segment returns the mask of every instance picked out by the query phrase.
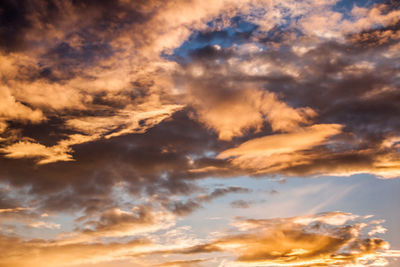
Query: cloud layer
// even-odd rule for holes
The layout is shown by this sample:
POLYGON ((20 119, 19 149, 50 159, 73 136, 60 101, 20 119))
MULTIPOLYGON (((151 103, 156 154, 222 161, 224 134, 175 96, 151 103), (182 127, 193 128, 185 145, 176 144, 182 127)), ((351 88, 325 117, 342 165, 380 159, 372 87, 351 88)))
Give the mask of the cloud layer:
MULTIPOLYGON (((329 266, 386 264, 385 255, 392 255, 384 239, 366 236, 361 232, 375 223, 345 223, 366 218, 345 213, 332 213, 271 220, 238 220, 235 234, 178 242, 157 242, 156 234, 180 226, 181 221, 225 198, 241 214, 257 201, 250 199, 230 200, 233 194, 249 195, 256 192, 243 185, 210 185, 209 178, 227 178, 238 177, 273 178, 369 175, 387 179, 400 178, 399 68, 400 52, 400 6, 398 1, 236 0, 144 1, 140 0, 96 1, 50 0, 14 1, 4 0, 0 5, 0 245, 6 251, 0 260, 2 266, 20 266, 29 261, 34 266, 54 266, 61 261, 76 264, 117 260, 162 266, 329 266), (176 257, 162 261, 161 253, 176 257), (332 219, 345 218, 342 224, 333 223, 332 219), (212 253, 221 254, 211 260, 212 253)), ((370 235, 382 234, 384 228, 375 228, 370 235)))
MULTIPOLYGON (((115 260, 130 259, 139 264, 151 264, 151 259, 160 254, 166 257, 179 254, 187 256, 202 254, 200 259, 167 261, 156 266, 197 266, 214 259, 207 254, 216 254, 226 266, 352 266, 356 265, 369 266, 384 265, 388 259, 399 256, 398 251, 389 250, 388 242, 374 236, 378 233, 384 233, 385 229, 381 225, 382 221, 371 220, 369 216, 360 216, 342 212, 325 213, 287 218, 259 219, 237 219, 235 223, 236 232, 205 243, 187 245, 155 243, 147 239, 137 239, 122 243, 118 242, 98 243, 79 239, 63 238, 51 241, 39 240, 24 241, 15 237, 1 236, 0 243, 3 252, 0 258, 0 266, 35 266, 39 264, 43 266, 70 266, 86 263, 95 263, 115 260), (235 259, 227 261, 221 259, 228 258, 226 253, 234 255, 235 259)), ((132 221, 127 213, 118 212, 114 210, 103 215, 99 223, 105 221, 105 216, 115 218, 113 225, 119 225, 118 232, 111 232, 117 236, 124 231, 128 235, 134 234, 123 227, 128 221, 132 221)), ((135 218, 133 223, 150 223, 146 220, 135 218)))

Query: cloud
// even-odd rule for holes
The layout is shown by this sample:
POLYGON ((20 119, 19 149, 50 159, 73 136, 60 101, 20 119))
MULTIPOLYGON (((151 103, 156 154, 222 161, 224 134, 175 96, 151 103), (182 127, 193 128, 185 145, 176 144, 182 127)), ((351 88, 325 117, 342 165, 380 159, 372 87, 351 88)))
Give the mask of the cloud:
POLYGON ((126 109, 119 115, 112 117, 89 117, 69 120, 65 123, 70 127, 87 135, 77 134, 72 134, 66 139, 59 141, 56 145, 49 147, 40 144, 27 141, 18 142, 0 149, 8 158, 39 158, 38 164, 46 164, 59 161, 73 161, 71 146, 96 140, 102 138, 109 138, 121 135, 125 135, 131 133, 143 133, 149 128, 169 117, 175 111, 181 107, 178 105, 167 106, 160 110, 138 111, 126 109))
POLYGON ((173 226, 175 222, 175 217, 166 212, 160 211, 153 211, 151 207, 139 206, 130 211, 124 211, 118 208, 108 209, 103 212, 98 219, 86 221, 84 229, 78 230, 76 238, 72 233, 72 239, 88 236, 86 237, 110 237, 133 236, 142 233, 153 232, 173 226))
MULTIPOLYGON (((228 261, 231 266, 307 266, 317 264, 321 266, 330 266, 334 265, 349 266, 356 264, 367 266, 373 266, 379 263, 385 265, 388 261, 398 255, 398 251, 389 249, 389 244, 376 236, 385 233, 382 220, 374 220, 371 215, 363 216, 338 211, 284 218, 254 219, 238 218, 233 222, 234 229, 212 234, 206 239, 194 239, 189 235, 180 235, 178 228, 171 228, 174 224, 171 215, 162 211, 156 211, 148 206, 139 206, 129 211, 116 208, 106 210, 97 216, 89 216, 83 222, 82 226, 69 233, 63 233, 56 239, 46 241, 40 239, 24 240, 18 237, 0 235, 0 243, 3 253, 0 259, 0 266, 35 266, 39 264, 46 266, 72 266, 77 264, 111 262, 128 259, 143 265, 179 266, 194 265, 216 260, 220 262, 229 255, 236 256, 234 261, 228 261), (115 241, 117 237, 136 238, 130 241, 126 240, 115 241), (186 260, 178 259, 174 256, 185 256, 186 260), (146 239, 137 238, 145 233, 146 239), (168 233, 159 231, 164 229, 169 229, 168 233), (198 261, 198 254, 203 256, 198 261), (163 255, 162 259, 157 257, 163 255)), ((45 227, 56 224, 35 221, 30 227, 45 227)))
MULTIPOLYGON (((59 233, 56 238, 41 239, 24 238, 16 234, 4 234, 4 228, 0 236, 0 248, 4 252, 0 257, 0 266, 73 266, 81 264, 92 264, 136 258, 140 260, 141 255, 160 248, 161 244, 156 244, 149 240, 151 233, 170 228, 175 225, 175 217, 170 213, 160 210, 156 210, 149 206, 135 206, 130 210, 122 210, 118 208, 106 209, 98 214, 92 214, 82 217, 76 221, 78 226, 72 231, 59 233)), ((41 229, 62 230, 64 226, 52 222, 35 220, 39 218, 43 219, 42 215, 31 213, 31 216, 24 217, 24 222, 15 217, 9 218, 15 222, 22 222, 32 228, 41 229)), ((4 210, 4 213, 12 213, 25 211, 25 209, 4 210)), ((164 244, 170 246, 173 244, 164 244)))
MULTIPOLYGON (((366 173, 385 178, 400 177, 399 130, 400 101, 398 68, 399 54, 399 4, 395 1, 386 1, 350 4, 335 0, 274 1, 268 0, 112 1, 33 0, 29 2, 4 0, 0 5, 0 172, 0 193, 1 237, 3 250, 8 252, 1 257, 4 267, 24 264, 53 266, 63 261, 80 264, 127 259, 141 262, 142 258, 155 256, 141 247, 148 241, 131 241, 139 236, 156 240, 155 236, 216 199, 232 193, 251 193, 249 189, 235 186, 201 188, 200 178, 253 176, 261 177, 282 176, 348 175, 366 173), (63 235, 46 241, 39 238, 62 231, 63 235), (54 222, 40 216, 45 213, 60 217, 54 222), (21 236, 12 238, 10 229, 21 236), (136 248, 142 253, 137 259, 136 248)), ((387 243, 375 236, 385 231, 383 226, 368 224, 370 236, 362 234, 363 223, 349 223, 363 218, 341 212, 274 220, 244 221, 224 238, 207 238, 190 245, 171 246, 157 244, 150 252, 163 250, 168 257, 148 262, 173 266, 213 264, 222 258, 228 266, 252 265, 373 264, 383 264, 385 256, 397 253, 386 249, 387 243), (222 257, 197 262, 192 253, 216 253, 222 257), (184 258, 168 258, 174 249, 184 258)), ((245 208, 252 203, 238 200, 231 203, 233 207, 245 208)))
POLYGON ((380 46, 387 44, 393 43, 400 39, 400 35, 399 26, 393 26, 389 27, 386 27, 378 29, 374 29, 365 31, 355 34, 351 36, 351 41, 358 45, 373 47, 380 46))
POLYGON ((29 141, 21 141, 5 147, 0 149, 0 152, 4 153, 6 157, 18 159, 19 158, 39 158, 38 164, 45 164, 60 161, 72 161, 74 160, 71 155, 72 150, 69 146, 87 142, 93 140, 93 137, 78 134, 74 134, 69 137, 69 139, 62 140, 55 145, 50 147, 47 147, 38 143, 34 143, 29 141))
POLYGON ((56 229, 60 229, 62 225, 50 222, 38 221, 37 222, 33 222, 28 225, 31 227, 35 228, 39 228, 56 229))
MULTIPOLYGON (((4 136, 1 150, 5 157, 15 159, 32 158, 41 165, 79 159, 77 148, 87 143, 140 133, 145 134, 179 110, 187 113, 189 117, 212 131, 204 137, 204 143, 213 144, 213 152, 218 155, 229 149, 223 142, 228 141, 234 147, 253 138, 277 133, 291 133, 314 124, 340 124, 347 129, 345 133, 365 141, 357 148, 350 144, 358 153, 338 153, 327 150, 338 161, 346 161, 349 156, 355 161, 366 157, 364 162, 350 168, 342 173, 370 172, 394 178, 395 173, 386 174, 387 162, 381 158, 392 158, 389 164, 392 170, 396 164, 395 153, 383 156, 365 152, 362 146, 369 142, 362 134, 384 138, 397 130, 393 122, 393 129, 385 130, 381 117, 398 111, 394 105, 378 106, 386 99, 396 97, 394 67, 385 57, 389 51, 360 49, 355 54, 351 36, 371 32, 384 42, 389 32, 395 36, 397 7, 390 3, 368 7, 353 6, 347 15, 353 19, 341 18, 329 21, 336 27, 318 23, 324 33, 328 29, 341 30, 344 37, 328 41, 320 36, 299 36, 294 46, 294 30, 306 32, 306 21, 316 16, 339 15, 331 10, 337 1, 303 1, 295 5, 287 0, 279 4, 269 1, 251 2, 220 1, 210 9, 207 4, 199 1, 176 4, 167 2, 160 4, 123 1, 111 7, 105 2, 98 5, 52 1, 42 5, 38 1, 28 7, 18 4, 6 4, 4 8, 14 13, 20 8, 19 24, 15 29, 15 49, 3 50, 2 65, 5 92, 17 112, 6 112, 0 124, 2 130, 18 131, 20 135, 4 136), (230 36, 226 30, 229 26, 236 31, 229 44, 210 45, 218 35, 230 36), (181 45, 196 41, 197 35, 206 44, 188 46, 188 58, 184 60, 177 55, 181 45), (374 105, 379 112, 356 112, 368 103, 374 105), (30 134, 31 123, 43 128, 40 133, 30 134), (240 28, 241 23, 255 24, 250 30, 240 28), (196 10, 195 15, 187 16, 181 10, 196 10), (349 32, 345 25, 362 25, 349 32), (370 170, 364 167, 373 161, 377 167, 370 170), (291 19, 299 18, 299 24, 289 23, 291 19), (373 72, 379 67, 383 78, 373 72), (348 94, 350 87, 355 88, 353 96, 348 94), (346 115, 350 113, 359 121, 354 121, 346 115), (364 132, 368 124, 375 129, 364 132), (263 12, 263 6, 267 6, 271 12, 263 12), (126 10, 133 12, 135 17, 128 16, 126 10), (236 14, 239 22, 229 19, 236 14), (215 140, 212 130, 217 133, 219 140, 215 140), (254 13, 250 6, 261 11, 254 13), (364 98, 378 94, 376 98, 364 98)), ((205 157, 197 152, 183 149, 174 153, 184 156, 194 155, 197 159, 190 168, 183 167, 178 176, 201 177, 213 174, 233 176, 239 174, 237 161, 205 157), (207 160, 216 165, 204 164, 207 160)), ((284 174, 321 173, 341 174, 339 170, 330 170, 295 150, 292 154, 295 164, 284 174)), ((278 167, 278 172, 286 168, 278 167)))
MULTIPOLYGON (((7 127, 6 121, 14 120, 15 121, 21 121, 25 123, 39 123, 46 120, 46 117, 40 109, 34 108, 24 104, 13 95, 11 90, 3 83, 0 86, 0 123, 3 127, 0 127, 0 135, 7 127)), ((26 60, 26 57, 10 56, 5 55, 1 50, 0 53, 0 61, 3 63, 0 63, 0 77, 3 81, 9 77, 7 76, 13 75, 17 70, 16 66, 17 62, 26 60)))
POLYGON ((43 240, 37 240, 25 241, 18 238, 0 235, 0 246, 3 252, 0 258, 0 266, 14 266, 18 267, 45 266, 72 266, 78 264, 87 264, 101 262, 106 262, 112 260, 124 258, 125 253, 137 251, 143 251, 151 244, 145 240, 136 240, 124 243, 90 243, 60 244, 43 240))
MULTIPOLYGON (((0 215, 1 213, 0 221, 0 225, 7 228, 13 229, 11 232, 15 230, 17 225, 22 225, 26 227, 25 229, 29 228, 57 229, 61 229, 61 224, 55 223, 54 222, 39 220, 46 216, 39 215, 35 208, 21 207, 17 207, 13 208, 4 208, 0 209, 0 215)), ((10 198, 8 201, 13 202, 10 198)), ((2 227, 0 227, 0 232, 1 230, 2 227)))
POLYGON ((318 125, 318 124, 303 129, 293 133, 271 135, 254 139, 246 142, 235 148, 229 149, 222 152, 217 156, 220 158, 232 158, 232 163, 244 169, 249 169, 259 173, 262 172, 266 173, 279 171, 285 168, 306 162, 315 156, 301 152, 311 149, 316 146, 324 144, 328 138, 336 134, 340 133, 342 126, 335 124, 318 125))
POLYGON ((231 207, 236 208, 240 208, 244 209, 249 208, 252 203, 252 202, 241 200, 237 200, 235 201, 234 201, 230 203, 231 207))
POLYGON ((29 208, 18 207, 16 208, 6 208, 0 209, 0 213, 16 213, 22 211, 29 210, 29 208))
POLYGON ((156 266, 165 267, 169 266, 172 267, 187 267, 200 266, 199 264, 204 261, 200 259, 201 260, 190 260, 174 261, 162 263, 156 266))
POLYGON ((163 198, 159 195, 156 196, 156 200, 160 201, 163 205, 163 206, 171 211, 175 214, 182 216, 188 215, 192 213, 196 210, 202 207, 202 204, 213 201, 213 200, 224 196, 228 194, 235 193, 249 193, 253 191, 247 188, 234 186, 229 186, 231 187, 219 188, 214 189, 211 193, 205 194, 201 194, 195 197, 184 200, 171 200, 167 198, 163 198))
POLYGON ((192 193, 196 180, 206 177, 266 176, 275 174, 292 176, 372 174, 391 179, 399 176, 398 151, 395 143, 383 146, 386 141, 397 136, 400 128, 397 118, 399 112, 395 60, 398 56, 396 40, 388 35, 390 30, 395 35, 398 27, 393 18, 396 7, 374 5, 365 9, 352 8, 350 16, 358 20, 373 12, 384 25, 370 24, 366 29, 342 32, 343 38, 327 40, 323 37, 306 35, 300 22, 320 12, 331 10, 336 1, 303 1, 293 5, 292 1, 270 2, 252 2, 252 9, 244 2, 227 1, 219 2, 209 9, 209 2, 194 1, 189 3, 119 2, 112 7, 105 2, 98 4, 53 1, 42 5, 38 1, 29 6, 19 5, 21 20, 30 22, 15 28, 16 46, 4 48, 1 55, 2 86, 12 105, 0 120, 1 138, 0 180, 18 187, 30 186, 29 195, 46 211, 79 211, 90 212, 119 206, 111 195, 116 184, 123 183, 133 196, 169 194, 179 200, 167 202, 169 208, 185 216, 208 203, 186 197, 192 193), (364 33, 376 35, 383 45, 365 46, 354 38, 364 33), (260 145, 258 152, 248 150, 248 144, 260 145), (300 18, 295 26, 289 18, 300 18), (186 46, 187 54, 179 53, 186 46), (224 35, 225 44, 218 41, 224 35))
POLYGON ((148 129, 159 123, 163 120, 170 117, 172 113, 182 108, 181 105, 163 105, 157 102, 149 101, 134 107, 127 107, 114 116, 104 117, 87 117, 72 119, 66 122, 67 126, 75 130, 94 136, 104 136, 104 138, 109 138, 132 133, 143 133, 148 129))
POLYGON ((32 109, 18 101, 11 95, 7 88, 1 87, 1 94, 0 96, 2 100, 0 115, 1 118, 7 120, 18 120, 36 123, 43 121, 45 117, 41 111, 37 109, 32 109))
POLYGON ((234 253, 237 257, 229 266, 308 266, 312 265, 325 266, 339 265, 344 266, 352 266, 358 264, 365 266, 373 266, 378 263, 387 264, 386 257, 396 257, 396 252, 390 252, 388 243, 380 238, 368 236, 365 230, 376 225, 377 221, 368 221, 369 216, 362 217, 348 213, 338 212, 328 212, 319 214, 285 218, 263 219, 238 219, 235 225, 240 233, 225 236, 211 242, 180 250, 165 251, 160 253, 168 253, 189 254, 227 252, 234 253))
POLYGON ((221 197, 227 194, 232 193, 250 193, 252 190, 246 188, 234 186, 229 186, 231 187, 223 188, 217 188, 212 191, 209 195, 201 195, 197 198, 201 201, 204 202, 211 201, 216 198, 221 197))
MULTIPOLYGON (((4 98, 7 102, 0 114, 7 120, 21 119, 37 123, 45 119, 43 112, 66 121, 67 126, 78 131, 85 130, 89 127, 99 133, 108 133, 107 138, 138 132, 142 132, 169 117, 175 111, 183 106, 163 97, 167 91, 170 96, 170 79, 166 73, 173 64, 158 57, 161 51, 179 44, 190 32, 184 27, 201 23, 205 18, 227 6, 221 3, 212 10, 206 9, 203 3, 194 3, 199 11, 196 16, 187 16, 176 13, 177 7, 169 3, 163 4, 161 8, 151 3, 121 2, 111 8, 105 1, 96 7, 88 3, 81 5, 77 3, 53 1, 43 3, 36 1, 29 8, 19 3, 4 3, 4 12, 21 14, 14 19, 25 23, 18 24, 13 34, 20 36, 14 41, 7 44, 21 48, 15 54, 9 53, 4 55, 4 89, 1 91, 7 94, 4 98), (127 23, 130 27, 122 28, 117 33, 106 28, 101 34, 109 42, 96 38, 94 32, 100 32, 96 25, 101 19, 106 27, 112 27, 115 19, 120 23, 127 23), (76 110, 87 114, 100 112, 109 114, 105 116, 71 116, 70 112, 76 110), (98 47, 104 47, 104 57, 92 57, 91 52, 98 47), (139 48, 141 60, 133 56, 125 57, 127 51, 139 48), (125 10, 131 10, 138 15, 134 20, 127 15, 125 10), (165 16, 171 16, 174 22, 160 23, 165 16), (113 54, 119 55, 123 60, 108 57, 113 54), (118 49, 118 53, 110 52, 111 47, 118 49), (132 35, 135 42, 127 42, 132 35), (41 41, 40 49, 34 45, 41 41), (110 16, 102 14, 106 9, 110 16), (90 33, 86 31, 87 27, 91 28, 90 33), (168 31, 167 35, 159 33, 168 31), (90 42, 90 48, 85 47, 90 42), (156 101, 146 99, 160 99, 156 101)), ((29 151, 35 148, 35 152, 25 153, 24 157, 44 157, 40 164, 72 160, 68 152, 69 148, 44 148, 42 144, 28 144, 29 151), (53 150, 64 150, 57 155, 53 150)), ((21 144, 12 144, 4 150, 13 158, 21 158, 21 152, 13 153, 12 150, 21 148, 21 144)), ((13 18, 5 17, 6 23, 16 23, 13 18)), ((194 6, 184 4, 190 11, 194 6)), ((98 139, 93 137, 88 140, 98 139)))
MULTIPOLYGON (((304 124, 309 123, 309 118, 315 115, 314 111, 308 108, 296 109, 289 107, 286 103, 279 101, 273 93, 263 91, 248 89, 241 89, 237 88, 218 95, 216 99, 212 99, 209 94, 203 96, 195 95, 194 104, 197 108, 199 115, 199 119, 211 128, 215 129, 218 133, 220 139, 225 140, 229 140, 236 136, 241 136, 247 130, 254 129, 259 131, 265 119, 268 121, 274 131, 292 131, 299 127, 299 124, 304 124), (201 103, 201 97, 205 97, 201 103)), ((194 90, 204 93, 208 91, 194 88, 194 90)))

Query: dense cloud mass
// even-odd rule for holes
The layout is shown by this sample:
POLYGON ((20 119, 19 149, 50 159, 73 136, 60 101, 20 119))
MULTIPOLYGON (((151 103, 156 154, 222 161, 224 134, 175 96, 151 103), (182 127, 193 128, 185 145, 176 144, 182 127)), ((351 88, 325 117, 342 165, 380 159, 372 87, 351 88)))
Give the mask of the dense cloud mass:
POLYGON ((120 266, 133 261, 135 266, 353 266, 385 265, 398 254, 384 239, 372 236, 384 233, 380 227, 369 237, 363 234, 364 228, 382 223, 347 223, 365 217, 342 213, 329 213, 283 219, 237 220, 235 233, 204 237, 167 238, 168 232, 178 231, 181 221, 197 212, 202 212, 219 199, 229 199, 227 205, 242 211, 249 210, 256 201, 250 198, 255 191, 243 185, 217 185, 204 182, 216 177, 225 179, 234 177, 273 178, 370 175, 383 179, 400 178, 400 3, 394 0, 360 1, 325 0, 278 1, 274 0, 180 0, 176 1, 112 0, 91 1, 85 0, 2 0, 0 6, 0 249, 0 266, 58 266, 61 261, 67 266, 93 263, 120 266), (236 194, 251 196, 240 200, 230 199, 236 194))

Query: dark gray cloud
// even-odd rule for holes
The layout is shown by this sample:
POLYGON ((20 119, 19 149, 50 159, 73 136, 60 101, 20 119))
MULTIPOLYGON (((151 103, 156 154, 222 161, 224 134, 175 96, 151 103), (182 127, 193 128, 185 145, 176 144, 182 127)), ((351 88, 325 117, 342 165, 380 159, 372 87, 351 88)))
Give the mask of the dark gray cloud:
POLYGON ((175 214, 181 216, 188 215, 200 208, 202 208, 202 205, 213 200, 224 196, 228 194, 235 193, 235 194, 240 193, 249 193, 253 191, 247 188, 234 186, 222 188, 217 188, 208 193, 199 195, 195 197, 190 198, 186 200, 180 201, 172 200, 172 201, 165 197, 161 200, 159 196, 157 198, 162 201, 164 206, 175 214))
POLYGON ((234 201, 230 203, 231 207, 236 208, 240 208, 244 209, 249 208, 252 203, 252 202, 247 201, 243 200, 238 200, 234 201))

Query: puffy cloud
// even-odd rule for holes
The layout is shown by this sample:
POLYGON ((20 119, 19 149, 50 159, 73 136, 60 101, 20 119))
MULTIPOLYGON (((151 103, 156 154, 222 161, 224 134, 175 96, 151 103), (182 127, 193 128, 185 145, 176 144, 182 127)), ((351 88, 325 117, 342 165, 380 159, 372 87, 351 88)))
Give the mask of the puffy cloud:
MULTIPOLYGON (((203 0, 189 5, 182 3, 186 9, 199 11, 196 16, 187 16, 183 13, 177 12, 183 7, 168 3, 157 5, 153 3, 122 2, 112 7, 105 2, 96 7, 88 3, 82 5, 68 1, 64 3, 57 1, 46 2, 36 1, 28 8, 18 3, 5 3, 4 12, 20 13, 21 17, 15 18, 26 22, 15 28, 14 34, 21 36, 14 41, 22 44, 10 43, 6 44, 25 48, 16 55, 11 53, 3 56, 4 82, 3 94, 5 103, 0 114, 6 120, 22 120, 36 122, 44 120, 43 111, 57 117, 62 113, 62 118, 68 118, 66 124, 76 130, 89 127, 96 130, 96 134, 116 130, 107 137, 145 131, 143 124, 149 128, 166 118, 183 106, 167 100, 146 101, 147 98, 156 99, 163 95, 163 91, 170 92, 173 86, 165 74, 171 64, 158 56, 161 51, 175 47, 190 33, 186 26, 199 27, 210 15, 215 15, 230 2, 221 3, 212 10, 206 9, 203 0), (128 27, 122 27, 117 33, 106 29, 99 38, 85 32, 88 27, 95 32, 100 32, 96 25, 102 18, 106 27, 111 27, 115 20, 121 23, 127 23, 128 27), (64 116, 72 110, 78 110, 88 113, 100 112, 112 114, 117 111, 115 116, 64 116), (91 48, 104 47, 106 55, 95 58, 90 55, 90 49, 84 46, 90 44, 91 48), (139 49, 141 60, 125 53, 132 49, 139 49), (126 13, 127 9, 138 13, 138 19, 130 19, 126 13), (165 16, 170 17, 175 22, 163 23, 165 16), (133 33, 134 42, 123 43, 133 33), (108 46, 115 47, 119 52, 109 52, 108 46), (44 42, 39 50, 35 46, 35 42, 44 42), (102 12, 106 10, 113 15, 106 17, 102 12), (110 38, 112 42, 108 43, 100 38, 110 38), (129 95, 136 89, 138 96, 129 95), (61 13, 59 20, 55 20, 55 15, 61 13), (37 36, 33 33, 41 31, 45 32, 37 36), (102 99, 100 104, 95 103, 98 98, 102 99), (109 58, 110 54, 115 54, 115 58, 109 58), (23 64, 17 60, 24 58, 23 64), (46 13, 49 21, 45 23, 46 13), (116 105, 123 105, 115 110, 116 105), (84 57, 88 62, 82 63, 84 57), (30 104, 25 106, 21 102, 30 104), (149 62, 150 57, 154 62, 149 62)), ((67 153, 70 148, 46 147, 41 144, 30 144, 25 146, 31 151, 34 147, 37 152, 27 153, 23 157, 42 155, 45 159, 40 161, 41 164, 54 162, 60 160, 67 161, 72 159, 67 153), (58 157, 56 150, 63 150, 58 157)), ((12 152, 21 148, 21 144, 17 142, 4 150, 11 158, 20 158, 22 154, 12 152)))
POLYGON ((45 117, 41 111, 37 109, 33 109, 17 101, 9 92, 6 87, 2 86, 0 89, 0 93, 1 93, 0 97, 2 100, 0 114, 0 118, 7 120, 18 120, 36 123, 45 120, 45 117))
MULTIPOLYGON (((268 40, 267 45, 288 46, 293 39, 291 31, 295 28, 307 32, 307 20, 311 20, 310 25, 324 28, 320 31, 327 33, 326 28, 339 30, 344 29, 340 34, 348 35, 347 25, 361 25, 354 28, 352 33, 380 25, 394 33, 396 26, 396 6, 390 3, 369 7, 353 6, 350 15, 356 19, 350 22, 331 10, 338 1, 304 1, 295 5, 288 0, 278 4, 270 1, 252 1, 248 3, 232 1, 219 1, 211 8, 203 1, 175 4, 167 2, 161 3, 120 2, 111 8, 106 2, 96 6, 89 3, 58 2, 42 4, 38 1, 28 7, 6 3, 5 9, 14 12, 21 7, 20 21, 31 22, 19 24, 14 33, 18 38, 13 41, 21 43, 16 51, 6 50, 2 53, 2 73, 7 103, 1 123, 3 131, 7 128, 9 120, 41 123, 48 117, 57 117, 61 122, 56 130, 62 132, 58 144, 50 146, 40 142, 24 141, 15 142, 3 137, 8 143, 2 147, 2 152, 9 158, 39 158, 39 164, 73 160, 71 146, 99 140, 99 136, 108 138, 135 133, 144 133, 186 105, 193 107, 196 113, 195 118, 217 132, 219 139, 227 141, 253 133, 265 132, 267 122, 274 132, 294 132, 316 120, 339 123, 349 127, 349 121, 329 119, 319 105, 311 101, 315 96, 304 99, 297 94, 302 90, 304 97, 315 90, 315 84, 323 84, 316 80, 324 75, 324 64, 332 65, 331 72, 336 70, 334 80, 330 81, 333 86, 345 77, 361 76, 374 70, 378 66, 374 62, 369 69, 361 68, 359 62, 345 62, 346 53, 333 46, 328 53, 332 60, 326 64, 321 56, 329 46, 313 37, 303 36, 296 45, 302 52, 296 56, 290 53, 283 57, 277 57, 281 52, 277 50, 266 50, 260 36, 270 30, 262 21, 268 21, 272 26, 286 24, 288 18, 300 18, 298 25, 291 24, 275 37, 268 40), (211 49, 203 47, 191 52, 191 62, 183 64, 166 59, 162 53, 169 55, 187 39, 193 31, 203 31, 212 39, 214 33, 223 32, 223 27, 236 25, 228 18, 236 14, 260 28, 249 32, 245 44, 226 49, 216 45, 211 49), (338 20, 328 20, 336 26, 312 22, 319 11, 322 17, 336 16, 338 20), (88 135, 85 141, 72 141, 70 130, 88 135), (218 16, 222 23, 211 27, 206 23, 218 16), (250 7, 262 10, 263 5, 269 7, 270 11, 253 13, 250 7), (137 16, 130 18, 125 10, 133 10, 137 16), (110 11, 111 16, 105 17, 104 10, 110 11), (54 14, 61 14, 59 20, 54 19, 54 14), (98 21, 103 21, 104 28, 98 26, 98 21), (38 42, 43 42, 43 46, 34 46, 38 42), (137 51, 135 55, 129 54, 132 50, 137 51), (176 72, 179 78, 174 80, 176 72), (196 15, 187 16, 188 12, 196 15)), ((227 171, 214 165, 190 170, 192 174, 200 174, 227 171)), ((388 38, 383 30, 378 37, 383 42, 388 38)), ((374 87, 374 92, 382 92, 374 87)))
MULTIPOLYGON (((268 121, 274 131, 292 131, 298 129, 300 124, 305 124, 309 123, 309 118, 315 115, 314 110, 307 108, 302 108, 296 109, 292 108, 285 103, 277 99, 276 95, 269 92, 257 90, 236 88, 238 89, 225 92, 226 94, 219 94, 214 100, 210 94, 199 96, 199 93, 194 95, 194 104, 198 111, 199 115, 199 120, 203 122, 211 128, 215 129, 222 140, 229 140, 236 136, 240 136, 250 129, 260 130, 263 124, 264 120, 268 121)), ((208 89, 204 90, 193 88, 201 94, 206 93, 208 89)))

